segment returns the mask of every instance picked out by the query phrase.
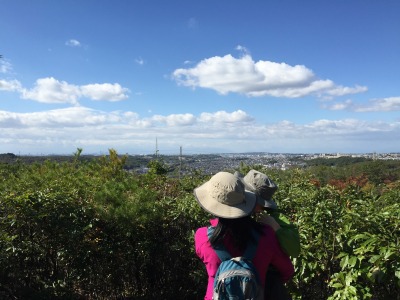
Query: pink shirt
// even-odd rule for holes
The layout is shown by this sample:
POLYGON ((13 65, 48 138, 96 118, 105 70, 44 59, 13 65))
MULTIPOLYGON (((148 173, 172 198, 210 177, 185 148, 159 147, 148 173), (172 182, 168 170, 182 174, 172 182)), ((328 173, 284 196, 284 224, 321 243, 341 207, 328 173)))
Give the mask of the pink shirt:
MULTIPOLYGON (((264 225, 264 234, 260 237, 258 247, 253 262, 258 271, 262 285, 264 286, 266 273, 269 265, 273 265, 281 274, 284 282, 288 281, 292 276, 294 272, 294 268, 289 257, 281 250, 278 241, 272 228, 266 225, 264 225)), ((195 249, 197 254, 205 265, 208 275, 208 283, 207 290, 204 300, 212 300, 214 279, 218 268, 221 262, 208 240, 207 227, 200 227, 195 234, 195 249)), ((241 252, 233 248, 232 244, 227 238, 224 242, 227 249, 233 257, 244 255, 241 252)), ((218 219, 214 219, 210 221, 213 227, 218 223, 218 219)))

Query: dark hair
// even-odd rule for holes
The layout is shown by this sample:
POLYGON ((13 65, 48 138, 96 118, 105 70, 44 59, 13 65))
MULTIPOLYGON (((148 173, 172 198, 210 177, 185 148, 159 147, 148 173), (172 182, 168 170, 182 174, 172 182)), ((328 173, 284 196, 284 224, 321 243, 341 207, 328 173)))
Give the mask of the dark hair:
POLYGON ((213 232, 209 240, 212 246, 215 246, 223 241, 224 237, 228 235, 232 237, 233 245, 236 248, 242 251, 244 251, 248 243, 255 240, 252 234, 253 229, 254 230, 261 235, 263 226, 257 222, 250 216, 246 216, 246 217, 234 219, 218 218, 218 223, 213 232))

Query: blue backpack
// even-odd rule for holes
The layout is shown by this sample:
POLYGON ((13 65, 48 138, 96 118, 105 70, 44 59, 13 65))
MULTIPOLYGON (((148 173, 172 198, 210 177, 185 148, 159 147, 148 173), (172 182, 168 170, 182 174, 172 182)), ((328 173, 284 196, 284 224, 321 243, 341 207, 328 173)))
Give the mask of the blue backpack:
MULTIPOLYGON (((264 291, 257 271, 252 261, 253 258, 256 252, 259 235, 254 233, 257 243, 250 243, 242 257, 232 257, 222 243, 213 248, 220 259, 221 263, 217 271, 214 282, 213 296, 213 300, 260 300, 264 299, 264 291)), ((214 227, 208 227, 208 237, 210 238, 214 230, 214 227)))

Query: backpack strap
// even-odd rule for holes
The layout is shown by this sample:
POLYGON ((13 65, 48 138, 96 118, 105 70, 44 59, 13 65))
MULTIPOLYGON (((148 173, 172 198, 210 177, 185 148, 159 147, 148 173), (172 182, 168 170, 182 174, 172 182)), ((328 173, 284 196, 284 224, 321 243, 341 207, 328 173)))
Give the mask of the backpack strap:
MULTIPOLYGON (((261 235, 254 230, 252 232, 253 237, 255 241, 248 244, 243 256, 244 257, 251 260, 253 259, 256 253, 258 244, 258 241, 261 235)), ((218 245, 214 246, 212 246, 220 260, 223 261, 231 259, 232 257, 228 251, 227 250, 223 243, 219 243, 218 245)), ((215 228, 211 226, 209 226, 207 232, 207 233, 209 240, 213 233, 215 228)))
POLYGON ((258 246, 259 239, 261 235, 254 230, 253 229, 252 233, 254 240, 255 241, 252 241, 248 244, 246 249, 243 255, 246 258, 252 260, 254 257, 256 253, 258 246))

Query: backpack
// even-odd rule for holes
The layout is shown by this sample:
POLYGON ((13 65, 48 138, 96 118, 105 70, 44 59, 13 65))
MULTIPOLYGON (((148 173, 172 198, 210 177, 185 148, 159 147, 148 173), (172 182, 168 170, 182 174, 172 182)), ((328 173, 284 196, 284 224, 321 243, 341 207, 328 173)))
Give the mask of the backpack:
MULTIPOLYGON (((232 257, 222 243, 213 248, 221 261, 220 265, 215 276, 213 292, 213 300, 260 300, 264 299, 264 292, 257 270, 252 262, 252 260, 256 252, 259 235, 254 232, 253 234, 256 239, 257 243, 250 243, 242 257, 232 257)), ((208 237, 210 238, 214 230, 214 227, 208 227, 208 237)))

